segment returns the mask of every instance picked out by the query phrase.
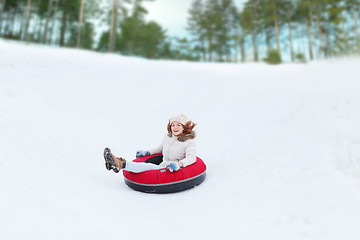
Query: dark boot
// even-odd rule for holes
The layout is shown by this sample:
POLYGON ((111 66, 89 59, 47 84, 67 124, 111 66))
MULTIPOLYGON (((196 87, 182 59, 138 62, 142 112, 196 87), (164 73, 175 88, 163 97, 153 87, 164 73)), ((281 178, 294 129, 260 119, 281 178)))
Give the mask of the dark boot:
POLYGON ((104 150, 104 154, 105 164, 107 170, 112 170, 116 173, 117 173, 122 169, 124 168, 126 164, 126 160, 122 158, 117 158, 112 154, 110 149, 109 148, 105 148, 104 150))

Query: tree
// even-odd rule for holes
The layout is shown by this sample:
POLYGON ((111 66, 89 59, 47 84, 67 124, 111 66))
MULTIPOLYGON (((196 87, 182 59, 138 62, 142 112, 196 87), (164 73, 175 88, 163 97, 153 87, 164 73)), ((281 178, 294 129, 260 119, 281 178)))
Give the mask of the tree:
POLYGON ((284 7, 286 10, 286 19, 288 27, 289 45, 290 51, 290 55, 291 61, 294 61, 295 59, 293 44, 292 24, 294 14, 295 2, 294 0, 289 0, 284 2, 284 7))
POLYGON ((147 10, 141 5, 141 1, 135 1, 134 3, 133 10, 130 16, 126 16, 123 20, 120 25, 121 35, 121 51, 126 54, 131 55, 141 55, 140 51, 141 52, 144 45, 144 37, 146 28, 145 17, 143 17, 147 14, 147 10))
POLYGON ((187 29, 190 33, 190 35, 194 36, 195 48, 198 49, 202 56, 201 59, 204 61, 208 60, 207 59, 206 36, 206 24, 205 7, 202 1, 203 0, 194 0, 191 7, 189 10, 189 17, 187 20, 187 29))
POLYGON ((131 15, 124 18, 120 25, 121 35, 120 33, 118 44, 119 42, 119 51, 127 55, 132 55, 141 56, 149 58, 158 58, 161 44, 165 41, 165 32, 160 25, 153 21, 151 21, 148 23, 145 22, 145 14, 147 14, 147 10, 141 5, 141 1, 135 1, 131 15))
POLYGON ((46 43, 47 41, 47 39, 48 29, 50 21, 52 9, 52 5, 53 1, 51 0, 49 0, 48 3, 48 7, 46 19, 45 28, 43 37, 43 41, 41 42, 46 43))
POLYGON ((247 2, 246 3, 242 12, 239 19, 241 27, 245 35, 249 34, 251 38, 252 48, 253 48, 254 60, 257 61, 259 60, 258 48, 257 37, 259 30, 259 20, 258 7, 259 1, 257 0, 251 0, 247 2))
POLYGON ((236 29, 238 24, 237 17, 238 13, 233 1, 234 0, 221 0, 219 6, 219 17, 220 19, 218 29, 216 36, 217 48, 217 54, 220 61, 224 61, 231 62, 231 52, 234 47, 235 43, 233 42, 234 36, 236 33, 236 29))
POLYGON ((279 54, 278 50, 270 50, 268 53, 267 57, 263 59, 265 60, 264 61, 270 64, 280 64, 282 62, 280 52, 279 54))
POLYGON ((341 28, 341 24, 347 20, 343 17, 343 13, 345 10, 345 6, 340 4, 343 0, 328 0, 326 5, 325 12, 327 16, 328 30, 327 28, 328 38, 328 48, 331 49, 330 54, 337 55, 341 54, 341 51, 342 53, 344 48, 343 44, 347 45, 347 39, 342 35, 347 34, 341 28), (329 36, 330 33, 332 37, 330 40, 330 35, 329 36))
MULTIPOLYGON (((171 51, 170 45, 166 40, 165 32, 160 25, 153 21, 147 23, 145 20, 145 15, 147 14, 147 10, 142 5, 142 0, 136 0, 130 13, 127 11, 123 11, 123 17, 120 22, 119 28, 116 34, 114 46, 114 50, 125 55, 132 55, 150 58, 159 58, 163 54, 169 56, 173 55, 168 51, 171 51)), ((110 31, 109 31, 102 34, 97 49, 100 51, 105 51, 110 40, 110 31)))
POLYGON ((81 44, 81 37, 83 29, 83 24, 84 8, 84 0, 80 0, 80 5, 79 16, 78 27, 77 42, 76 47, 79 48, 80 48, 81 44))
POLYGON ((308 46, 309 56, 312 61, 313 59, 312 41, 312 37, 310 31, 310 23, 309 16, 308 11, 309 13, 309 7, 308 2, 300 1, 298 2, 297 3, 296 10, 294 15, 294 19, 299 23, 303 25, 305 25, 306 30, 306 34, 308 42, 308 46))
POLYGON ((24 26, 22 23, 22 30, 21 28, 20 38, 21 40, 25 40, 27 36, 28 32, 29 25, 30 21, 31 9, 31 0, 27 0, 26 8, 24 8, 24 12, 23 16, 24 26))
POLYGON ((213 61, 213 53, 216 47, 215 39, 215 34, 219 19, 217 18, 220 17, 216 14, 217 10, 217 0, 209 0, 205 3, 205 7, 204 16, 207 19, 205 23, 204 22, 205 33, 207 44, 208 59, 209 61, 213 61))
POLYGON ((59 44, 61 46, 65 46, 66 42, 65 36, 66 37, 67 32, 70 34, 69 39, 74 37, 72 35, 77 33, 72 30, 72 29, 77 22, 80 5, 80 0, 74 0, 70 1, 64 0, 60 0, 59 3, 59 10, 62 14, 61 21, 60 35, 59 44))
POLYGON ((325 57, 326 56, 325 45, 323 37, 322 23, 322 19, 320 15, 321 10, 322 12, 323 4, 318 0, 314 0, 315 6, 316 20, 317 27, 318 31, 318 34, 320 42, 320 52, 324 52, 325 57))
POLYGON ((145 25, 144 28, 142 36, 143 45, 141 51, 138 53, 143 56, 147 58, 159 58, 159 48, 162 43, 165 39, 165 35, 164 31, 160 25, 153 21, 151 21, 145 25))
POLYGON ((279 54, 281 53, 280 44, 280 39, 279 34, 280 36, 279 30, 279 26, 278 13, 277 4, 276 0, 270 0, 272 1, 273 15, 274 25, 276 40, 276 49, 279 54))
POLYGON ((188 25, 187 29, 194 38, 193 39, 195 44, 193 48, 196 52, 201 53, 201 59, 204 61, 227 61, 229 62, 237 58, 237 54, 236 49, 239 44, 238 29, 239 31, 239 14, 233 0, 208 0, 204 2, 200 0, 194 0, 189 11, 188 25))
POLYGON ((59 0, 55 0, 55 7, 53 11, 52 20, 51 19, 52 23, 50 31, 50 36, 48 41, 47 41, 51 46, 52 42, 54 29, 55 28, 54 25, 55 27, 56 18, 58 10, 59 0))
POLYGON ((0 34, 2 33, 3 17, 3 15, 6 3, 6 0, 0 0, 0 34))
POLYGON ((247 0, 241 12, 236 8, 233 0, 193 0, 189 13, 187 29, 191 35, 191 39, 178 39, 168 37, 162 26, 155 22, 145 22, 147 11, 142 5, 143 0, 131 0, 132 7, 128 8, 124 3, 130 3, 130 0, 40 0, 0 0, 0 33, 2 37, 42 43, 91 49, 94 42, 95 22, 105 16, 100 25, 108 27, 107 36, 101 35, 97 50, 117 52, 127 55, 132 55, 150 58, 162 58, 211 61, 233 61, 238 59, 240 53, 243 63, 246 59, 246 53, 252 51, 254 61, 258 61, 260 55, 265 55, 274 49, 281 55, 285 54, 284 50, 288 47, 288 53, 292 61, 296 61, 297 56, 302 55, 301 59, 305 59, 304 52, 311 59, 324 57, 354 54, 360 51, 359 19, 360 15, 360 0, 247 0), (293 51, 297 44, 297 54, 293 51))
POLYGON ((309 11, 308 10, 309 16, 308 20, 306 20, 306 24, 308 36, 309 46, 309 51, 310 59, 313 60, 313 56, 312 41, 312 37, 313 21, 312 4, 311 0, 307 0, 307 3, 309 11))
MULTIPOLYGON (((23 1, 19 0, 14 0, 12 1, 6 1, 6 4, 3 5, 3 10, 2 17, 6 12, 6 17, 7 18, 3 17, 3 22, 4 20, 3 26, 4 28, 2 32, 3 36, 8 37, 6 38, 20 39, 20 33, 16 31, 15 25, 18 18, 16 16, 21 15, 21 11, 23 6, 23 1)), ((21 23, 22 22, 22 18, 20 18, 21 23)))
POLYGON ((358 0, 345 0, 345 8, 348 13, 349 13, 350 19, 352 19, 353 23, 354 36, 356 49, 358 52, 360 49, 360 40, 359 31, 357 11, 360 7, 360 1, 358 0))
POLYGON ((115 52, 115 46, 117 31, 117 23, 118 15, 119 1, 117 0, 113 0, 113 2, 111 16, 110 34, 109 39, 109 47, 108 51, 111 52, 115 52))

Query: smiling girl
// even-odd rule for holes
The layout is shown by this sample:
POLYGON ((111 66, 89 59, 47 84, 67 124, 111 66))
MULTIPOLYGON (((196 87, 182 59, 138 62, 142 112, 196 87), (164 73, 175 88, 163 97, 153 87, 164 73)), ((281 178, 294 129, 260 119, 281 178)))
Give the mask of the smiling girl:
POLYGON ((114 156, 109 148, 105 148, 104 153, 105 162, 107 170, 112 170, 117 173, 122 169, 128 171, 137 173, 152 170, 165 168, 172 172, 177 171, 182 167, 188 166, 196 162, 196 147, 194 139, 195 139, 196 135, 193 129, 196 125, 191 121, 189 121, 185 115, 181 114, 181 115, 173 117, 169 121, 167 128, 168 133, 162 140, 161 144, 156 148, 148 150, 141 150, 137 151, 136 156, 137 158, 155 154, 162 154, 163 156, 162 162, 158 165, 150 163, 126 161, 124 158, 118 158, 114 156))

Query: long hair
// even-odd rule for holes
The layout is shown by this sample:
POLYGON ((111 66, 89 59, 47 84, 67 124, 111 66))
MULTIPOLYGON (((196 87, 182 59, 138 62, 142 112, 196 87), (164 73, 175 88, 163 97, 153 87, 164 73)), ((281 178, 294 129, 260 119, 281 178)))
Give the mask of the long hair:
MULTIPOLYGON (((192 133, 192 131, 197 124, 192 122, 193 121, 188 121, 184 126, 182 123, 182 125, 184 129, 183 133, 179 135, 181 136, 192 133)), ((171 126, 171 122, 169 120, 168 126, 167 124, 168 135, 171 136, 172 136, 171 126)))

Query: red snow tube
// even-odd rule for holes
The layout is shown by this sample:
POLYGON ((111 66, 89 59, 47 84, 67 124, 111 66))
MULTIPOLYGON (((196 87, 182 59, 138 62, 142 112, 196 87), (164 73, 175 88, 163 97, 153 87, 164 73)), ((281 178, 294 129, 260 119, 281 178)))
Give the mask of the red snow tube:
MULTIPOLYGON (((138 191, 150 193, 169 193, 182 191, 191 188, 200 184, 203 182, 206 176, 206 166, 202 160, 197 157, 197 161, 195 163, 181 169, 175 172, 170 172, 163 169, 146 171, 141 173, 134 173, 124 170, 123 169, 124 180, 127 185, 131 188, 138 191)), ((133 162, 144 162, 153 163, 159 165, 162 161, 162 155, 160 154, 143 157, 133 160, 133 162)))

